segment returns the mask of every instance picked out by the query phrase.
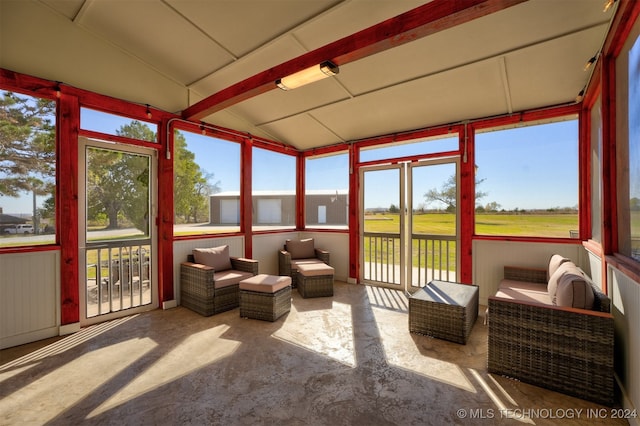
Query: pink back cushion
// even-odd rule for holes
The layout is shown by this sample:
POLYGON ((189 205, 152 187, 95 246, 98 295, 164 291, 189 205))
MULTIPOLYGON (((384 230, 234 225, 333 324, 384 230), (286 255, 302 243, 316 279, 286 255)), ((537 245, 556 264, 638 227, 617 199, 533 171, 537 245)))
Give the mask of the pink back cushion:
POLYGON ((231 269, 232 265, 230 260, 229 247, 228 245, 211 248, 203 248, 193 249, 193 254, 195 263, 198 263, 213 267, 217 271, 222 271, 231 269))

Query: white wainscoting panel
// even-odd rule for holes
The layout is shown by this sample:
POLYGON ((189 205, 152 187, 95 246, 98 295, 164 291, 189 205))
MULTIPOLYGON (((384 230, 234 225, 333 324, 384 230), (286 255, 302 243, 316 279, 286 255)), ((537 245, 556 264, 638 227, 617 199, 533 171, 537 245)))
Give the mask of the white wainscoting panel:
MULTIPOLYGON (((257 234, 253 236, 252 254, 251 258, 259 261, 259 273, 277 275, 279 271, 278 262, 278 250, 282 249, 287 239, 293 239, 314 238, 316 247, 327 249, 331 252, 331 264, 335 269, 335 278, 342 281, 347 281, 349 266, 349 242, 347 233, 315 232, 302 232, 293 231, 289 232, 257 234)), ((175 241, 173 246, 174 258, 174 292, 177 303, 180 304, 180 263, 186 260, 187 255, 195 248, 213 247, 228 244, 232 256, 244 256, 245 248, 243 236, 215 237, 213 238, 175 241)))
POLYGON ((287 239, 299 239, 314 238, 314 243, 315 247, 324 249, 330 251, 330 264, 335 270, 334 278, 338 280, 346 282, 349 269, 349 242, 347 233, 317 232, 288 232, 290 233, 267 234, 258 234, 253 236, 253 258, 260 262, 260 273, 278 275, 279 271, 278 258, 278 251, 283 248, 287 239))
POLYGON ((225 245, 229 245, 230 252, 230 256, 243 257, 245 252, 244 243, 244 237, 240 236, 223 236, 223 237, 200 239, 175 241, 173 245, 174 279, 173 285, 174 289, 174 296, 177 304, 180 304, 180 263, 187 261, 187 255, 191 253, 194 248, 207 248, 225 245))
POLYGON ((545 268, 552 254, 559 254, 571 259, 575 263, 589 273, 589 269, 585 251, 582 245, 566 244, 503 241, 502 241, 473 240, 473 283, 479 286, 479 304, 487 305, 488 297, 496 293, 499 283, 504 277, 503 269, 504 265, 540 268, 545 268))
MULTIPOLYGON (((615 368, 616 374, 623 388, 625 408, 636 409, 640 411, 640 289, 640 283, 633 280, 615 267, 608 265, 607 275, 608 273, 609 294, 612 299, 615 327, 616 351, 615 368)), ((636 418, 634 423, 638 424, 639 420, 636 418)))
POLYGON ((299 233, 293 230, 292 232, 280 233, 257 234, 253 236, 252 247, 252 258, 259 261, 259 272, 265 274, 278 275, 279 271, 278 258, 278 251, 283 248, 287 239, 299 239, 299 233))
POLYGON ((589 272, 590 277, 595 284, 604 291, 603 282, 603 269, 602 260, 600 256, 595 254, 588 250, 585 250, 585 255, 589 266, 588 269, 584 268, 584 270, 589 272))
POLYGON ((301 232, 299 238, 314 238, 316 247, 325 249, 330 251, 330 264, 335 270, 334 278, 343 282, 347 282, 349 271, 349 265, 350 261, 357 262, 357 259, 352 259, 349 250, 349 237, 348 233, 313 232, 301 232))
POLYGON ((19 345, 59 335, 60 315, 59 311, 60 255, 58 251, 43 251, 37 252, 3 254, 0 258, 0 349, 19 345))

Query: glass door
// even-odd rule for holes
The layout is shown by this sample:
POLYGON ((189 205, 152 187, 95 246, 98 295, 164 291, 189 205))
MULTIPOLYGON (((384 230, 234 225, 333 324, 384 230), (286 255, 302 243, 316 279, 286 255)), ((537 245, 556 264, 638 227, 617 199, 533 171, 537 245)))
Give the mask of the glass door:
POLYGON ((409 170, 408 200, 410 205, 408 209, 411 213, 408 218, 408 227, 410 231, 410 253, 408 257, 408 290, 412 292, 434 280, 457 282, 458 262, 458 242, 459 216, 456 209, 459 204, 458 193, 457 162, 449 160, 442 161, 416 162, 410 165, 409 170))
POLYGON ((82 323, 89 324, 158 307, 155 274, 155 226, 151 219, 155 217, 155 151, 133 146, 116 144, 80 137, 80 165, 81 175, 79 217, 80 228, 79 237, 81 265, 80 269, 81 295, 84 302, 81 306, 82 323))
POLYGON ((374 167, 362 168, 360 172, 361 192, 361 236, 361 257, 360 261, 361 281, 366 283, 400 289, 404 285, 406 268, 403 266, 405 261, 405 174, 405 164, 397 164, 374 167))
POLYGON ((413 292, 433 280, 457 281, 458 261, 458 216, 456 208, 458 201, 458 167, 455 158, 361 168, 360 172, 362 212, 361 216, 360 257, 360 280, 365 283, 413 292))

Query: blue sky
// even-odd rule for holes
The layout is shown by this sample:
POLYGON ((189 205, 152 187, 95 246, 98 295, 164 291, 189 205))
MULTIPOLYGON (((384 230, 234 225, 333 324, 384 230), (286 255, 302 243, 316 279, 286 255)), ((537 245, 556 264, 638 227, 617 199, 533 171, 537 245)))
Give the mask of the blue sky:
MULTIPOLYGON (((504 209, 524 209, 566 207, 575 207, 578 201, 577 196, 577 143, 578 129, 576 120, 519 128, 495 132, 489 132, 477 135, 478 148, 476 153, 477 177, 484 180, 479 189, 489 194, 480 201, 484 205, 495 200, 504 209)), ((196 156, 196 160, 201 167, 214 174, 214 181, 219 182, 221 191, 237 191, 239 187, 239 171, 235 166, 239 161, 239 147, 235 144, 191 133, 188 140, 190 149, 196 156)), ((253 190, 295 190, 295 157, 254 148, 254 163, 253 190)), ((348 157, 344 155, 320 157, 309 162, 307 172, 307 189, 348 189, 348 157)), ((391 204, 398 204, 398 176, 396 172, 370 176, 367 183, 366 207, 387 207, 391 204)), ((437 140, 367 151, 362 154, 363 160, 412 155, 455 149, 455 137, 445 140, 437 140)), ((452 165, 417 168, 413 186, 414 207, 424 203, 423 194, 430 189, 440 189, 446 181, 456 171, 452 165)))
POLYGON ((475 163, 477 167, 476 178, 484 181, 480 185, 479 190, 488 193, 481 201, 482 205, 492 201, 498 202, 504 209, 542 209, 560 207, 576 207, 578 203, 578 120, 576 120, 476 134, 476 154, 475 163))
POLYGON ((630 196, 640 198, 640 38, 638 38, 629 53, 629 98, 628 102, 629 110, 629 144, 630 150, 629 154, 630 178, 630 196))
MULTIPOLYGON (((572 207, 577 206, 577 141, 578 129, 576 120, 483 133, 476 136, 476 152, 477 178, 484 180, 478 189, 488 194, 479 203, 497 202, 504 209, 522 209, 572 207)), ((222 141, 195 133, 185 133, 188 137, 188 148, 195 154, 197 163, 208 173, 213 173, 212 183, 218 183, 221 191, 238 191, 240 180, 240 151, 239 144, 222 141)), ((254 153, 253 190, 295 190, 295 157, 255 148, 254 153)), ((308 161, 307 189, 348 189, 348 157, 344 155, 322 157, 308 161)), ((451 150, 455 148, 455 135, 443 140, 432 140, 386 148, 364 151, 361 156, 363 161, 391 156, 396 157, 451 150)), ((391 204, 398 204, 398 179, 396 171, 394 176, 380 173, 367 178, 365 207, 387 207, 391 204)), ((430 189, 439 189, 456 170, 450 166, 419 168, 414 179, 414 208, 424 203, 423 194, 430 189)), ((82 127, 111 134, 131 120, 83 109, 82 127)), ((0 197, 0 204, 6 213, 31 213, 31 196, 26 194, 21 198, 0 197)), ((45 200, 39 199, 38 204, 45 200)))

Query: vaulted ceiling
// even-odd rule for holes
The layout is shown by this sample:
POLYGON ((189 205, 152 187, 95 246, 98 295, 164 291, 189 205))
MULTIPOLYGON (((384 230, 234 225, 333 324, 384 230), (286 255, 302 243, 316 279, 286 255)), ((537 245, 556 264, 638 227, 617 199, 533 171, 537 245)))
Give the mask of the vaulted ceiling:
POLYGON ((434 0, 430 2, 407 0, 47 0, 0 0, 0 67, 181 114, 188 117, 286 143, 302 150, 380 135, 572 102, 589 81, 590 70, 584 71, 585 62, 599 53, 615 8, 603 13, 604 0, 434 0), (279 71, 301 69, 312 59, 334 60, 340 67, 339 75, 288 92, 275 88, 275 84, 261 85, 260 81, 275 81, 279 71))

